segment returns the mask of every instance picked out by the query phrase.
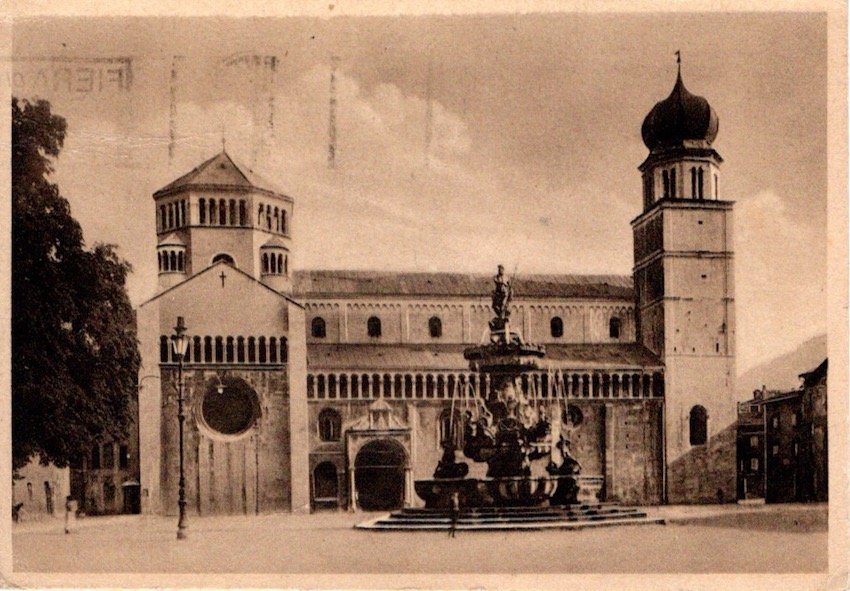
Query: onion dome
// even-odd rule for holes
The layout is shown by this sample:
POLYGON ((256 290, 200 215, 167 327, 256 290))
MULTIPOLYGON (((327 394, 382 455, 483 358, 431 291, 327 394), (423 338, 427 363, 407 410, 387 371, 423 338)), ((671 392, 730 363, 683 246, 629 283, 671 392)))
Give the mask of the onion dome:
POLYGON ((682 146, 684 141, 702 141, 710 145, 718 135, 719 121, 714 110, 705 98, 692 94, 684 87, 680 71, 675 86, 669 96, 656 104, 644 120, 641 131, 644 144, 652 151, 682 146))

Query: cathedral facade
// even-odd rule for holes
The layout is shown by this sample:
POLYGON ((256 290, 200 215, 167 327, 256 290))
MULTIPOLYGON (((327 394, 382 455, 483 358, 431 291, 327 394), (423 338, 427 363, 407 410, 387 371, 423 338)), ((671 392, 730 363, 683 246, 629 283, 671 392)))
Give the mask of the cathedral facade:
MULTIPOLYGON (((222 152, 153 194, 157 215, 159 292, 136 311, 144 375, 149 378, 139 400, 139 439, 143 512, 176 513, 178 492, 177 360, 169 343, 178 316, 184 318, 190 340, 182 365, 186 412, 184 454, 188 510, 201 514, 315 510, 323 508, 381 510, 422 503, 413 492, 413 481, 432 477, 446 439, 461 440, 460 420, 472 397, 491 388, 487 378, 471 372, 462 351, 482 341, 490 318, 490 274, 294 270, 293 199, 222 152)), ((650 153, 639 169, 643 177, 643 210, 631 221, 634 237, 634 276, 534 275, 513 277, 512 325, 528 341, 545 345, 543 368, 522 377, 522 390, 533 405, 561 415, 559 429, 582 467, 581 479, 603 499, 639 504, 733 501, 735 497, 734 301, 731 202, 720 199, 719 169, 722 159, 712 146, 718 130, 717 116, 706 100, 686 91, 680 75, 670 96, 657 104, 643 122, 642 135, 650 153)))

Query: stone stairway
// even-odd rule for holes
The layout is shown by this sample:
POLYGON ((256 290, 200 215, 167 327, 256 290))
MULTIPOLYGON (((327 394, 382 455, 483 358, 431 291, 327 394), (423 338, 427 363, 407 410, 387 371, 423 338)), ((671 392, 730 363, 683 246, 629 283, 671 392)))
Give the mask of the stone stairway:
POLYGON ((463 509, 455 516, 450 509, 407 508, 395 511, 356 525, 358 529, 393 531, 451 531, 537 530, 550 529, 579 529, 604 526, 625 525, 665 524, 663 519, 649 516, 644 512, 634 508, 620 506, 616 503, 596 503, 571 505, 560 507, 525 507, 471 508, 463 509))

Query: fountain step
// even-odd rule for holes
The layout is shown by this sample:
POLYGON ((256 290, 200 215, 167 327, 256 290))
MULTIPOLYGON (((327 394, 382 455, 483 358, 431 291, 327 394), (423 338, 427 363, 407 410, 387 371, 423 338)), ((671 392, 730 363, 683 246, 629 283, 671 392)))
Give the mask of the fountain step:
POLYGON ((359 529, 384 530, 461 530, 472 531, 528 529, 574 529, 607 525, 664 524, 664 519, 650 517, 644 512, 632 507, 621 507, 613 503, 602 505, 575 505, 564 507, 482 508, 463 509, 455 515, 451 510, 408 508, 385 515, 358 525, 359 529))
POLYGON ((357 529, 367 529, 373 531, 508 531, 527 531, 552 529, 567 530, 572 530, 610 526, 664 524, 664 518, 634 517, 629 517, 622 519, 588 520, 582 521, 557 520, 549 521, 511 522, 476 523, 470 524, 458 523, 453 525, 449 523, 399 523, 378 519, 357 525, 357 529))
MULTIPOLYGON (((536 512, 544 510, 554 510, 558 511, 567 510, 597 510, 614 507, 621 507, 618 502, 605 502, 582 504, 576 504, 560 506, 525 506, 503 507, 483 507, 465 508, 464 511, 472 511, 482 513, 517 513, 536 512)), ((407 513, 439 513, 447 511, 447 509, 437 508, 411 507, 402 510, 407 513)))
MULTIPOLYGON (((634 512, 633 508, 619 507, 589 508, 581 510, 553 507, 549 508, 542 508, 532 511, 511 512, 505 511, 480 511, 476 509, 463 509, 458 513, 462 518, 479 518, 483 519, 492 518, 509 519, 554 517, 559 518, 574 516, 619 514, 625 512, 634 512)), ((451 510, 430 510, 426 512, 414 511, 407 509, 390 513, 392 518, 401 517, 408 519, 427 519, 452 515, 451 510)))
POLYGON ((484 519, 476 517, 459 517, 453 520, 450 516, 413 519, 407 519, 403 517, 392 517, 383 521, 387 523, 404 523, 409 524, 424 523, 523 523, 566 521, 602 521, 608 519, 626 519, 646 517, 646 513, 636 512, 620 513, 608 515, 576 515, 572 516, 550 515, 543 517, 491 517, 484 519))

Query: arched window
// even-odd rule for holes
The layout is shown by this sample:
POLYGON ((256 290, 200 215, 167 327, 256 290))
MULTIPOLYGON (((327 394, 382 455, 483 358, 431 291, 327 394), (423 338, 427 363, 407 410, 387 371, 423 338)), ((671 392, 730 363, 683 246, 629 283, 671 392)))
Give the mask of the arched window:
POLYGON ((281 210, 281 232, 285 234, 287 233, 287 215, 286 210, 281 210))
POLYGON ((697 172, 695 167, 691 167, 690 171, 691 175, 691 179, 692 197, 693 199, 697 199, 698 195, 697 188, 697 172))
POLYGON ((704 196, 704 172, 702 168, 699 168, 698 173, 697 185, 698 191, 698 198, 703 200, 704 196))
POLYGON ((277 262, 277 258, 274 253, 272 253, 270 259, 270 270, 272 274, 276 274, 278 273, 277 262))
POLYGON ((258 363, 266 363, 267 359, 267 355, 266 340, 264 336, 260 336, 258 340, 258 363))
POLYGON ((216 203, 214 199, 210 199, 208 202, 209 225, 216 225, 216 203))
POLYGON ((326 324, 324 319, 320 317, 316 317, 312 319, 311 327, 311 331, 312 337, 317 338, 326 338, 326 324))
POLYGON ((670 188, 669 175, 667 170, 662 171, 663 185, 663 197, 667 199, 670 195, 670 188))
POLYGON ((428 324, 429 328, 429 333, 432 338, 440 338, 442 335, 442 323, 440 318, 436 316, 429 318, 428 324))
POLYGON ((176 252, 174 251, 170 251, 169 258, 169 262, 170 270, 172 271, 176 271, 177 269, 177 259, 176 252))
POLYGON ((262 269, 263 273, 269 273, 269 264, 268 253, 263 253, 262 258, 262 269))
POLYGON ((226 360, 228 362, 234 362, 234 339, 232 336, 228 336, 226 340, 226 348, 225 346, 226 360))
POLYGON ((233 198, 229 202, 229 225, 233 226, 236 225, 236 202, 233 198))
POLYGON ((550 330, 552 338, 559 338, 563 337, 564 330, 563 321, 561 318, 556 316, 551 319, 550 324, 550 330))
POLYGON ((226 203, 224 199, 220 199, 219 202, 219 225, 223 226, 227 224, 227 218, 226 203))
POLYGON ((161 273, 163 271, 162 252, 157 252, 158 262, 158 268, 161 273))
POLYGON ((690 445, 705 445, 707 441, 707 410, 698 404, 691 409, 689 419, 689 435, 690 445))
POLYGON ((268 230, 272 230, 272 209, 269 205, 266 209, 266 226, 268 230))
POLYGON ((193 336, 193 352, 192 359, 196 362, 201 362, 202 358, 201 338, 198 336, 193 336))
POLYGON ((247 359, 249 363, 256 363, 256 341, 255 337, 248 337, 248 350, 247 359))
POLYGON ((288 256, 284 256, 283 259, 283 273, 288 276, 288 256))
POLYGON ((180 225, 183 226, 187 225, 186 212, 186 201, 181 199, 180 204, 180 225))
POLYGON ((675 168, 670 170, 670 197, 675 199, 677 196, 676 169, 675 168))
POLYGON ((173 225, 174 211, 173 203, 169 203, 167 206, 167 227, 172 229, 173 225))
POLYGON ((288 362, 288 342, 286 337, 282 336, 279 340, 280 352, 280 362, 284 363, 288 362))
POLYGON ((321 441, 339 441, 341 437, 341 419, 340 415, 336 410, 329 408, 325 408, 319 413, 318 422, 318 430, 321 441))
POLYGON ((245 362, 245 341, 244 337, 240 336, 237 339, 237 351, 236 349, 237 357, 237 362, 241 363, 245 362))
POLYGON ((269 342, 269 363, 277 363, 278 359, 278 348, 277 339, 274 337, 270 337, 269 342))
POLYGON ((262 222, 264 208, 263 204, 259 204, 258 208, 258 212, 257 225, 260 226, 262 222))
POLYGON ((167 221, 165 210, 165 206, 162 204, 159 208, 160 213, 159 218, 160 216, 160 228, 161 230, 165 230, 167 221))
POLYGON ((280 230, 280 225, 279 208, 275 206, 274 211, 274 215, 275 231, 279 232, 280 230))
POLYGON ((714 197, 715 199, 719 199, 719 181, 718 176, 716 173, 714 176, 714 182, 715 186, 714 197))
POLYGON ((463 428, 460 414, 458 410, 445 409, 440 413, 439 422, 438 444, 442 445, 447 442, 452 442, 456 448, 463 448, 463 443, 462 438, 463 432, 463 428))
POLYGON ((621 319, 617 317, 612 317, 609 321, 609 337, 612 339, 619 339, 621 335, 621 319))
POLYGON ((177 267, 178 271, 184 271, 184 253, 181 251, 177 253, 177 267))
POLYGON ((209 363, 213 361, 212 337, 208 336, 204 336, 204 361, 209 363))
POLYGON ((278 254, 277 257, 277 263, 278 273, 283 274, 285 274, 286 271, 284 267, 284 258, 282 254, 278 254))
POLYGON ((378 317, 372 316, 367 321, 367 332, 369 337, 380 337, 382 332, 381 327, 381 321, 378 317))
POLYGON ((214 341, 215 351, 215 362, 219 363, 220 362, 224 361, 224 349, 223 338, 220 336, 216 336, 214 341))
POLYGON ((239 200, 239 226, 245 226, 246 224, 247 211, 246 210, 246 200, 239 200))
POLYGON ((235 263, 234 259, 228 254, 224 253, 220 253, 215 255, 212 260, 212 265, 220 261, 224 261, 226 263, 230 265, 234 265, 235 263))

